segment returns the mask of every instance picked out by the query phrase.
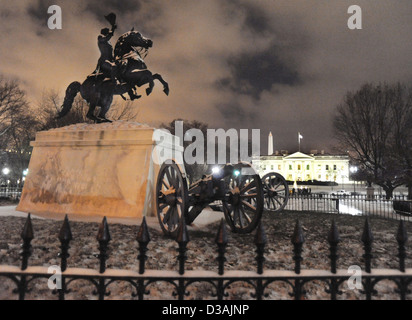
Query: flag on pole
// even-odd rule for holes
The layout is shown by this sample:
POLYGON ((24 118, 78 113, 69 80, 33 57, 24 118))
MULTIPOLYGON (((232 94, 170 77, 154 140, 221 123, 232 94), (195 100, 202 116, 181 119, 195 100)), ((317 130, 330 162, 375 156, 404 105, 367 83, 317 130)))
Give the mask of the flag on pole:
POLYGON ((302 138, 303 140, 303 137, 300 133, 299 131, 298 136, 299 143, 302 138))

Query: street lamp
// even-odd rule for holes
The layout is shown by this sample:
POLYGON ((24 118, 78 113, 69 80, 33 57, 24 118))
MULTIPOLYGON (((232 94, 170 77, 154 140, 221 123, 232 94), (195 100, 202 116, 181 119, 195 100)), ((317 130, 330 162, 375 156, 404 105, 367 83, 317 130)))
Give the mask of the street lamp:
POLYGON ((356 186, 354 178, 353 180, 353 175, 356 174, 357 170, 358 172, 358 168, 355 166, 351 166, 350 169, 351 174, 352 172, 352 177, 354 184, 354 192, 356 192, 356 186))
POLYGON ((10 169, 6 167, 4 168, 3 168, 2 172, 4 175, 8 175, 10 173, 10 169))

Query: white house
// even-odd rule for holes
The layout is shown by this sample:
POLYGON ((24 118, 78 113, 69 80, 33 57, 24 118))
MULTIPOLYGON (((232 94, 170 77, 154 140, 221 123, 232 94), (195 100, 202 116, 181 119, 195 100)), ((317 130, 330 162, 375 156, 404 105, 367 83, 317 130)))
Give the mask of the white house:
MULTIPOLYGON (((335 182, 342 184, 351 182, 349 172, 349 156, 345 155, 327 154, 323 150, 319 153, 317 150, 313 150, 308 154, 297 152, 290 154, 285 150, 280 151, 282 152, 277 151, 273 154, 265 155, 254 158, 252 162, 254 166, 262 176, 270 172, 277 172, 283 175, 287 181, 313 181, 311 180, 335 182)), ((270 133, 268 151, 273 150, 273 141, 270 133)))

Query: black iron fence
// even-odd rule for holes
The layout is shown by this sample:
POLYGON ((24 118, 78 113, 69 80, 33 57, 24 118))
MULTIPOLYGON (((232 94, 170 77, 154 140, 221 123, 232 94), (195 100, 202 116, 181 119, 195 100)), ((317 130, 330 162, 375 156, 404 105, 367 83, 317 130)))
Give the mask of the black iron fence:
POLYGON ((391 199, 387 199, 383 196, 379 195, 370 196, 366 195, 333 195, 322 193, 312 193, 310 194, 297 194, 291 195, 285 210, 300 211, 306 211, 355 215, 360 216, 374 216, 389 219, 412 221, 412 201, 407 199, 407 196, 396 196, 391 199))
MULTIPOLYGON (((187 245, 190 241, 188 232, 183 220, 179 227, 179 231, 176 239, 178 250, 177 256, 178 270, 146 270, 146 261, 150 255, 148 251, 148 245, 151 240, 145 218, 143 219, 136 238, 139 250, 136 270, 106 269, 109 244, 111 240, 108 223, 105 217, 98 230, 97 239, 99 246, 99 253, 96 257, 99 261, 99 270, 69 267, 69 258, 70 244, 73 239, 67 215, 57 237, 61 243, 59 255, 61 275, 55 282, 60 285, 54 292, 59 300, 64 300, 74 282, 81 280, 90 282, 95 289, 93 293, 97 298, 102 300, 110 294, 110 286, 115 282, 126 282, 134 288, 130 298, 142 300, 150 297, 151 286, 156 283, 170 284, 174 288, 169 297, 184 300, 188 296, 190 287, 197 283, 207 283, 211 288, 211 296, 219 300, 230 298, 228 287, 235 283, 245 283, 252 288, 251 298, 259 300, 266 298, 271 290, 276 290, 269 286, 278 281, 288 286, 290 296, 296 299, 304 298, 307 285, 315 281, 324 283, 324 290, 331 300, 339 298, 343 287, 351 279, 348 270, 339 269, 339 245, 341 240, 336 223, 332 221, 330 230, 326 236, 329 246, 330 270, 301 269, 305 238, 301 225, 297 220, 291 240, 293 247, 292 255, 294 263, 294 270, 265 270, 265 250, 267 250, 267 239, 262 223, 258 226, 254 239, 256 249, 254 254, 256 263, 253 271, 225 270, 226 252, 228 241, 225 224, 222 219, 215 240, 218 271, 196 270, 187 270, 187 245)), ((399 265, 398 269, 373 269, 373 236, 368 218, 366 218, 362 236, 364 264, 360 280, 362 296, 367 300, 380 293, 376 290, 378 282, 389 280, 396 288, 394 292, 402 299, 409 298, 409 286, 412 281, 412 270, 405 267, 407 234, 405 222, 401 220, 396 236, 398 247, 397 257, 399 265)), ((31 291, 32 280, 43 278, 45 287, 51 275, 47 266, 29 266, 30 258, 32 254, 31 242, 34 238, 31 218, 29 214, 21 234, 22 241, 21 266, 0 265, 0 278, 11 279, 15 286, 14 292, 18 299, 24 300, 27 292, 31 291)))

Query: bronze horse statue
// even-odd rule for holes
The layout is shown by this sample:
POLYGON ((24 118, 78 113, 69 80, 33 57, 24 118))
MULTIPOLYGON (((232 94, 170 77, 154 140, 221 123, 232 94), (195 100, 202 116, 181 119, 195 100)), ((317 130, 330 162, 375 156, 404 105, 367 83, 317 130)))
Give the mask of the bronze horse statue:
MULTIPOLYGON (((77 81, 73 82, 68 86, 61 111, 58 114, 58 118, 65 116, 71 109, 74 99, 79 92, 89 105, 89 109, 86 117, 97 122, 112 122, 106 118, 106 114, 109 110, 113 100, 113 95, 120 95, 125 99, 122 95, 146 84, 150 85, 146 90, 146 94, 150 95, 154 86, 154 80, 160 81, 163 85, 163 90, 167 96, 170 93, 168 83, 158 74, 153 74, 148 70, 141 54, 147 55, 148 49, 152 47, 153 43, 150 39, 143 37, 139 32, 132 30, 123 34, 117 41, 114 50, 115 61, 117 68, 117 72, 116 76, 118 82, 108 78, 97 70, 90 74, 82 84, 77 81), (95 111, 96 107, 100 107, 99 113, 95 116, 95 111)), ((142 96, 136 96, 137 99, 142 96)))

